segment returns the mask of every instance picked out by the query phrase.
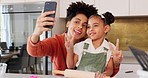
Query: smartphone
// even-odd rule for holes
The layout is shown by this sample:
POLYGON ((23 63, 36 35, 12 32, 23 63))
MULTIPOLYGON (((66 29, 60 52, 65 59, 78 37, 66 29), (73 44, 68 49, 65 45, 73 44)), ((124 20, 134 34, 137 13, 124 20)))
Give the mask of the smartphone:
MULTIPOLYGON (((57 3, 58 2, 50 1, 46 1, 44 7, 44 12, 51 11, 56 11, 57 3)), ((54 27, 51 25, 47 25, 49 26, 45 26, 43 27, 48 28, 52 29, 54 27)), ((46 16, 49 17, 55 18, 55 14, 51 14, 49 15, 46 16)))

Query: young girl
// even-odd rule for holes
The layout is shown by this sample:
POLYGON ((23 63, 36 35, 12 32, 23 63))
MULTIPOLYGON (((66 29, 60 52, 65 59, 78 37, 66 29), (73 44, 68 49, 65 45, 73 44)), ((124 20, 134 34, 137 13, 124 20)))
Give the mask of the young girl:
POLYGON ((113 71, 113 59, 111 57, 113 49, 110 48, 110 44, 111 45, 115 48, 115 46, 114 45, 109 43, 105 38, 106 34, 109 32, 110 28, 110 24, 114 22, 114 16, 109 12, 107 12, 101 15, 93 15, 89 18, 88 22, 87 31, 87 35, 90 37, 86 39, 87 40, 81 42, 74 45, 74 48, 72 43, 71 41, 67 41, 71 39, 67 39, 66 45, 67 51, 67 64, 68 68, 75 68, 75 66, 77 70, 81 70, 85 71, 96 72, 105 73, 105 75, 110 76, 112 75, 113 71))

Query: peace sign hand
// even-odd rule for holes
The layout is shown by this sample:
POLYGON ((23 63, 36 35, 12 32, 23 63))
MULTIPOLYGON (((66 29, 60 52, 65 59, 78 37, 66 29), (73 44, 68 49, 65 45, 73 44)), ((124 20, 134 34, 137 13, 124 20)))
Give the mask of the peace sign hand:
POLYGON ((115 68, 116 66, 117 68, 120 64, 122 60, 123 54, 122 56, 122 52, 123 51, 119 50, 119 39, 116 40, 116 45, 115 50, 113 47, 111 43, 109 41, 109 45, 112 52, 112 56, 115 68))
POLYGON ((65 46, 67 50, 73 50, 74 42, 74 37, 70 38, 65 32, 65 46))

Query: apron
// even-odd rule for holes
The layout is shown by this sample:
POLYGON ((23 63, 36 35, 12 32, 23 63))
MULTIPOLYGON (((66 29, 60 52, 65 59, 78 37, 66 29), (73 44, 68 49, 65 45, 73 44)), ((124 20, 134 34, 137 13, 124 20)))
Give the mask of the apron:
MULTIPOLYGON (((77 70, 87 71, 92 72, 98 72, 98 71, 102 73, 103 72, 104 72, 106 65, 107 53, 108 49, 106 48, 105 47, 103 51, 105 51, 100 53, 94 54, 89 52, 83 51, 82 56, 80 62, 80 63, 77 68, 77 70)), ((89 45, 88 43, 84 43, 83 49, 88 49, 89 45)))

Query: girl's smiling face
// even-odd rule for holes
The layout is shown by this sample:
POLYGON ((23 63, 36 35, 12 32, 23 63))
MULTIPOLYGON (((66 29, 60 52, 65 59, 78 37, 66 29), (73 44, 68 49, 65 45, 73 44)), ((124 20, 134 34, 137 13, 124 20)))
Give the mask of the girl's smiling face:
POLYGON ((107 32, 110 30, 110 26, 109 25, 105 25, 103 20, 102 20, 100 16, 91 16, 88 21, 87 31, 87 35, 93 40, 104 39, 107 32))

